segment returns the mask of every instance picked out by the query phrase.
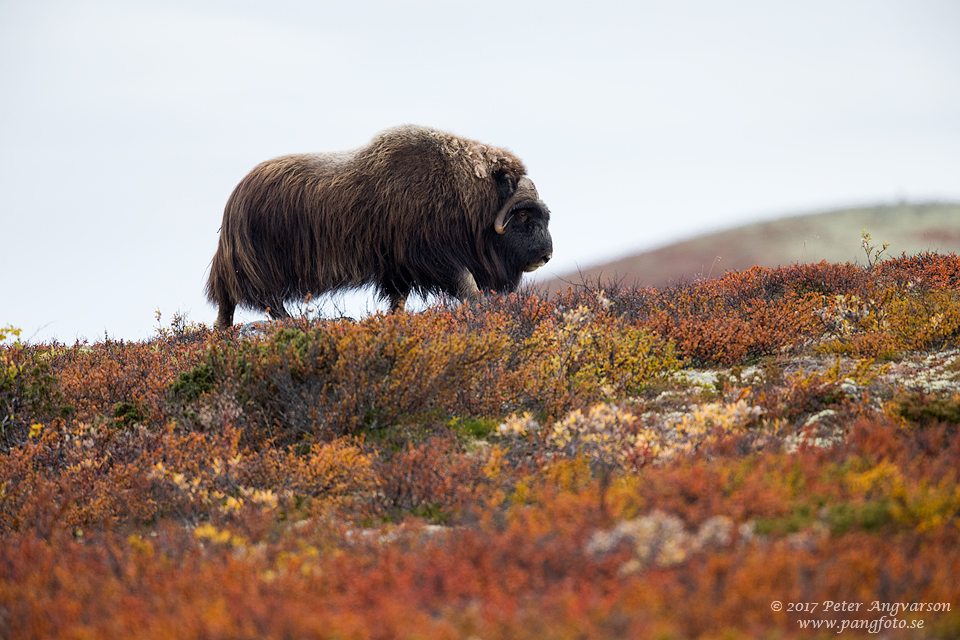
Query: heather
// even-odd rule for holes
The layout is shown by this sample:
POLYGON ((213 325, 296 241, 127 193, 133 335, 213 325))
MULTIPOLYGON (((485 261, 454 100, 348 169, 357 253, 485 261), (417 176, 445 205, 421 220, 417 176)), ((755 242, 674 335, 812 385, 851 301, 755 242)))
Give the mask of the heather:
POLYGON ((753 269, 656 290, 589 281, 549 298, 533 290, 488 298, 478 308, 443 303, 419 313, 380 314, 354 321, 310 316, 217 333, 178 317, 146 342, 24 343, 10 326, 0 338, 0 638, 779 638, 836 636, 879 637, 860 623, 884 617, 872 603, 918 605, 888 616, 879 638, 954 638, 960 635, 960 289, 960 258, 927 253, 884 260, 869 254, 867 266, 824 263, 753 269), (826 603, 861 603, 859 610, 826 607, 826 603), (832 622, 835 628, 802 626, 808 620, 832 622))

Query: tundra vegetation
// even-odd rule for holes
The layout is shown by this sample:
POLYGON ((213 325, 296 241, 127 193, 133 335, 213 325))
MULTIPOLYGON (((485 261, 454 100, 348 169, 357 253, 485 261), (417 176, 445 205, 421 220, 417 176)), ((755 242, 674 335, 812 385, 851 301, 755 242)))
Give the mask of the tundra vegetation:
POLYGON ((150 340, 27 344, 11 326, 0 335, 0 637, 7 638, 762 638, 833 637, 837 630, 802 628, 806 619, 845 624, 844 636, 877 638, 861 622, 887 616, 882 638, 960 638, 960 259, 954 254, 872 259, 868 266, 824 263, 745 271, 657 290, 588 282, 546 299, 530 289, 485 299, 482 305, 443 304, 419 313, 378 314, 355 322, 301 316, 261 326, 213 332, 177 316, 150 340))

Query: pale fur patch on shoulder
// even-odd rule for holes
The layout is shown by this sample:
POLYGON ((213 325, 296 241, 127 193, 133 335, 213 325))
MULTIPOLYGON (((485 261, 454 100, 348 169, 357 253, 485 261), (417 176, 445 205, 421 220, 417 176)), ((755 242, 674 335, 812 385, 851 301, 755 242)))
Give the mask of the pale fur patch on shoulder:
POLYGON ((432 130, 433 135, 442 141, 443 145, 451 156, 464 158, 475 176, 479 179, 484 179, 488 177, 499 168, 505 167, 515 160, 508 152, 500 148, 484 144, 474 140, 460 137, 446 132, 432 130))
POLYGON ((482 179, 488 177, 491 171, 496 169, 500 164, 508 159, 502 150, 498 148, 489 146, 479 143, 472 143, 467 151, 467 155, 471 160, 474 172, 477 177, 482 179))

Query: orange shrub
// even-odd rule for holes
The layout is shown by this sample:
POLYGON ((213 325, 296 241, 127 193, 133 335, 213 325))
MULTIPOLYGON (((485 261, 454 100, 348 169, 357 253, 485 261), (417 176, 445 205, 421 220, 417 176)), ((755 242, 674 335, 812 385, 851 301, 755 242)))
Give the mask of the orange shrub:
POLYGON ((85 422, 114 417, 118 405, 125 404, 139 420, 162 421, 167 414, 167 388, 180 372, 195 365, 201 358, 205 331, 187 340, 168 338, 145 342, 108 341, 91 345, 80 341, 71 348, 55 343, 49 347, 51 366, 59 377, 60 389, 65 399, 74 409, 76 418, 85 422))
POLYGON ((671 347, 642 328, 624 326, 608 315, 579 309, 561 316, 541 313, 533 323, 523 317, 535 306, 547 305, 532 298, 518 317, 511 317, 510 310, 477 313, 469 308, 372 317, 360 322, 330 322, 307 331, 288 328, 275 329, 261 338, 211 341, 204 364, 182 375, 172 387, 182 406, 182 416, 206 429, 232 405, 250 440, 269 438, 282 442, 379 429, 407 421, 454 415, 497 415, 507 408, 526 408, 551 416, 582 401, 633 393, 660 380, 681 366, 671 347))
MULTIPOLYGON (((18 339, 13 345, 0 345, 0 448, 5 448, 26 441, 31 422, 69 416, 73 409, 65 400, 58 388, 58 377, 52 373, 47 352, 23 345, 18 339)), ((0 329, 0 341, 4 338, 9 329, 0 329)))
POLYGON ((827 338, 827 350, 866 357, 889 356, 894 352, 931 347, 954 339, 958 332, 956 288, 960 278, 960 259, 955 255, 923 254, 884 261, 871 268, 826 263, 795 265, 773 269, 757 267, 741 272, 729 272, 720 278, 681 284, 663 290, 585 284, 560 297, 560 304, 570 309, 582 304, 596 310, 599 299, 607 300, 612 315, 652 330, 662 338, 675 343, 678 353, 699 363, 727 365, 786 352, 793 353, 827 338))
POLYGON ((376 430, 413 415, 430 415, 471 401, 477 381, 495 362, 503 348, 503 339, 488 331, 468 331, 447 311, 429 311, 422 314, 377 315, 359 322, 328 322, 307 331, 280 327, 262 337, 237 341, 227 339, 211 341, 203 365, 178 381, 173 389, 187 408, 186 416, 207 427, 199 409, 190 409, 192 399, 202 396, 201 403, 217 400, 235 405, 248 441, 256 442, 269 438, 279 443, 290 443, 307 436, 327 438, 364 429, 376 430))
POLYGON ((378 486, 377 499, 378 507, 383 515, 397 517, 406 512, 427 518, 435 522, 447 522, 466 506, 476 502, 486 479, 482 473, 485 461, 479 456, 464 452, 461 445, 452 437, 433 436, 419 445, 409 442, 407 446, 391 455, 386 452, 381 453, 378 471, 378 486))
POLYGON ((0 392, 6 423, 0 455, 0 638, 150 637, 155 638, 339 637, 348 638, 796 638, 828 634, 801 628, 806 618, 859 625, 871 603, 933 603, 937 611, 902 611, 894 618, 923 628, 844 631, 850 637, 951 638, 960 636, 960 450, 954 350, 934 354, 938 383, 914 389, 896 372, 921 370, 927 354, 877 367, 873 358, 899 358, 907 350, 956 346, 958 258, 930 254, 884 261, 867 268, 826 263, 747 271, 663 290, 582 286, 553 301, 526 294, 486 298, 484 304, 344 322, 299 320, 267 325, 256 335, 177 328, 148 343, 2 346, 0 392), (862 609, 801 614, 771 603, 858 601, 862 609), (681 371, 690 362, 735 365, 728 371, 681 371))
POLYGON ((240 450, 238 432, 230 426, 214 434, 178 433, 171 428, 152 431, 142 427, 130 429, 102 425, 69 427, 62 424, 42 427, 38 434, 0 459, 0 532, 38 530, 48 535, 55 531, 122 526, 137 526, 168 518, 187 523, 232 516, 249 509, 265 511, 278 518, 304 510, 310 514, 341 508, 347 513, 366 514, 374 486, 373 459, 358 443, 342 439, 314 445, 303 452, 292 449, 240 450))

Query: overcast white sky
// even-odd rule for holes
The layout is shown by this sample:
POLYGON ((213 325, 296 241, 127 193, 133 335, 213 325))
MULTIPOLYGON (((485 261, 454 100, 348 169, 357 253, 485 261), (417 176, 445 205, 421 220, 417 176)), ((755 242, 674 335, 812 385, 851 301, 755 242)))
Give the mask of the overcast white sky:
POLYGON ((236 183, 261 160, 292 152, 336 150, 362 145, 381 129, 403 123, 425 124, 511 149, 523 159, 551 211, 555 256, 546 269, 554 274, 742 222, 843 206, 908 200, 960 200, 960 4, 954 0, 650 1, 431 2, 172 0, 0 0, 0 326, 13 324, 34 340, 117 337, 143 340, 155 331, 154 310, 212 324, 217 312, 201 295, 226 200, 236 183))

